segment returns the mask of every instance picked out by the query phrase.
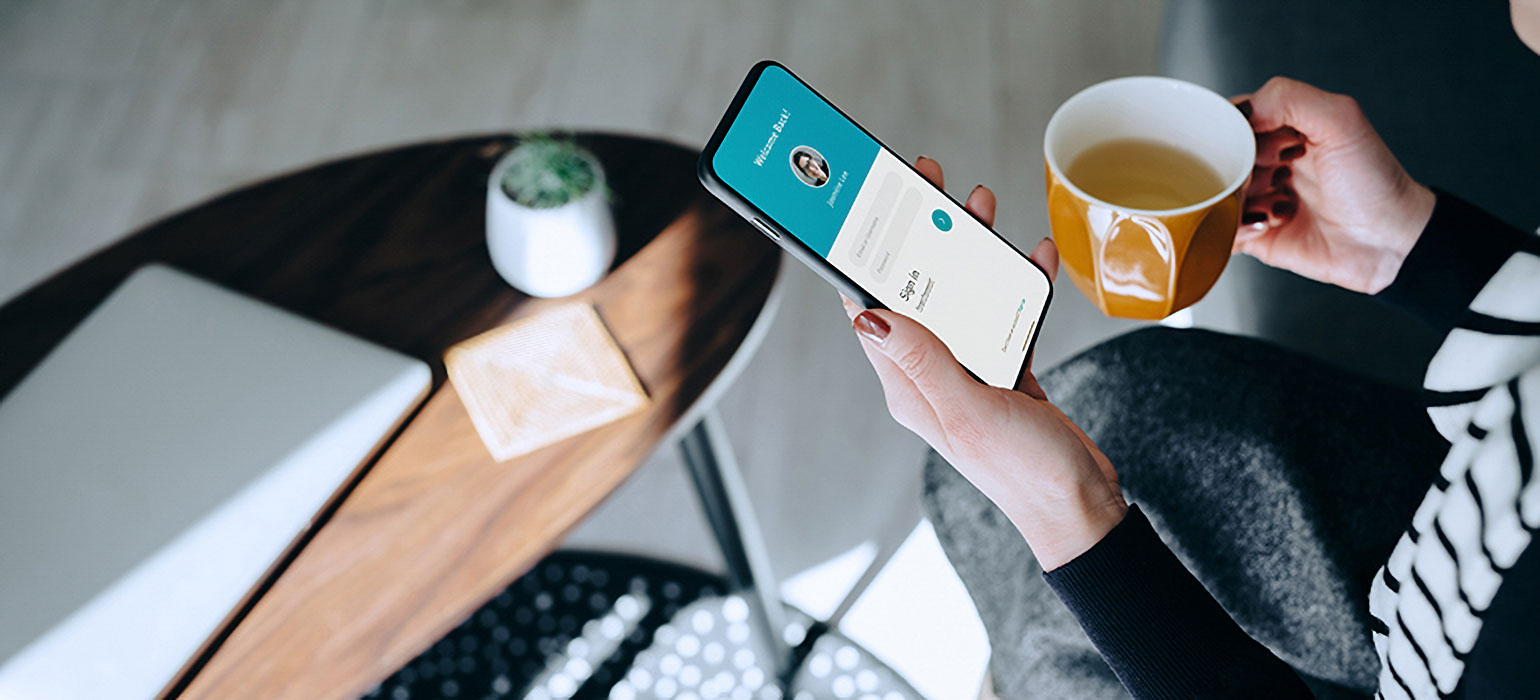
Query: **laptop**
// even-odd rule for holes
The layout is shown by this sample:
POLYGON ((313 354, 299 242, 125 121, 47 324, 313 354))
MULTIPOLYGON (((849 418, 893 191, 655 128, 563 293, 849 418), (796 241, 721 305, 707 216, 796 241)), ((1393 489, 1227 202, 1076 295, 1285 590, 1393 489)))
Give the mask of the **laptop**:
POLYGON ((137 270, 0 403, 0 698, 150 697, 164 690, 338 491, 427 394, 432 379, 425 363, 229 291, 160 264, 137 270))

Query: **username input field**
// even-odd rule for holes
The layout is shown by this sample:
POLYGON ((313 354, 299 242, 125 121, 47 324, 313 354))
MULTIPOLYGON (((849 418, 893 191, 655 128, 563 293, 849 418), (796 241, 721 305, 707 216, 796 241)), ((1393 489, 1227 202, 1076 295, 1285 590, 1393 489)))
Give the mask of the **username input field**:
POLYGON ((871 276, 878 282, 886 281, 890 275, 893 265, 909 234, 922 202, 922 194, 918 188, 904 185, 899 173, 889 172, 884 177, 875 195, 863 214, 856 240, 850 249, 850 257, 857 268, 869 268, 871 276))
POLYGON ((893 265, 913 226, 921 204, 921 193, 917 187, 907 187, 898 204, 887 221, 886 232, 883 236, 879 247, 871 262, 871 270, 874 278, 879 282, 885 282, 891 273, 893 265))
POLYGON ((859 238, 851 249, 852 260, 858 267, 866 265, 878 243, 876 239, 877 233, 890 212, 900 192, 901 180, 898 174, 890 172, 885 176, 876 196, 864 214, 864 220, 859 230, 859 238))

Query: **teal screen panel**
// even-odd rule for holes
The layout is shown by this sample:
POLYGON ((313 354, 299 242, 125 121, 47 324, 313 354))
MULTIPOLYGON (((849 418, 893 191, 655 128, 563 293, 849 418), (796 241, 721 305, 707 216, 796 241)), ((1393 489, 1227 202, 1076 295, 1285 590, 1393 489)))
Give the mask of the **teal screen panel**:
POLYGON ((717 149, 712 164, 718 177, 787 231, 826 258, 880 149, 876 141, 782 68, 772 65, 764 69, 717 149), (794 167, 793 155, 800 153, 799 161, 821 164, 827 179, 815 187, 816 177, 794 167))

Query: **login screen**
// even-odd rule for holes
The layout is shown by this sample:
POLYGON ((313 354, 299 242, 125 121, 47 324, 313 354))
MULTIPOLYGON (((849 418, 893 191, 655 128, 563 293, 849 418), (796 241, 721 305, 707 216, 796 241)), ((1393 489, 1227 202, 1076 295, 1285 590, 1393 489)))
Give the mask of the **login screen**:
POLYGON ((920 321, 945 343, 963 365, 989 385, 1013 387, 1051 290, 1047 278, 1020 254, 782 68, 771 65, 762 72, 715 154, 711 164, 720 179, 887 307, 920 321))

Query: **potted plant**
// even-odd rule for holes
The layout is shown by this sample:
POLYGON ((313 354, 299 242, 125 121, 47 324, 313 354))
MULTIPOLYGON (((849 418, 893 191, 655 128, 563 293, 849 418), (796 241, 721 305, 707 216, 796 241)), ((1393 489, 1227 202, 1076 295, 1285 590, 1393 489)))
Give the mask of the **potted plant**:
POLYGON ((498 161, 489 176, 486 225, 488 250, 494 267, 509 284, 535 297, 564 297, 591 286, 604 275, 615 257, 616 239, 603 172, 593 155, 569 139, 544 134, 528 135, 498 161))

